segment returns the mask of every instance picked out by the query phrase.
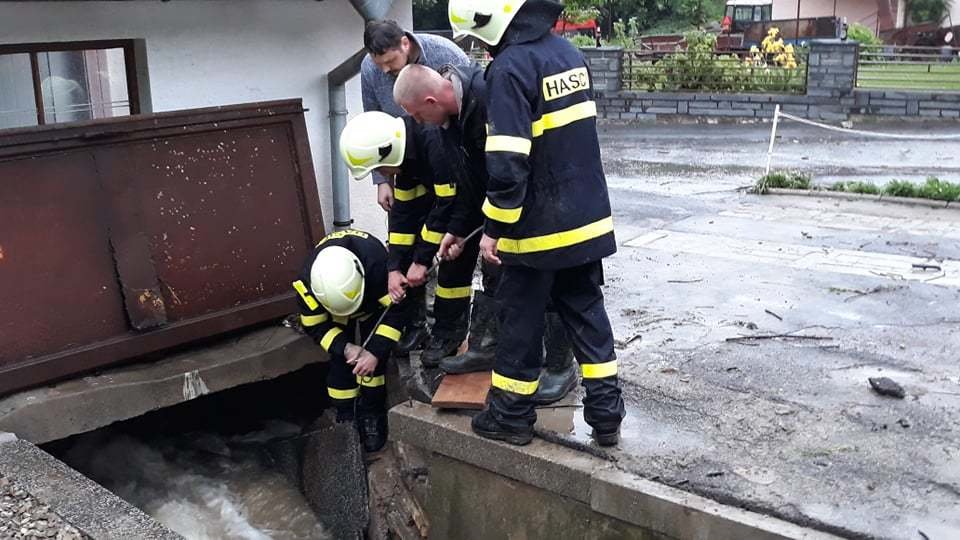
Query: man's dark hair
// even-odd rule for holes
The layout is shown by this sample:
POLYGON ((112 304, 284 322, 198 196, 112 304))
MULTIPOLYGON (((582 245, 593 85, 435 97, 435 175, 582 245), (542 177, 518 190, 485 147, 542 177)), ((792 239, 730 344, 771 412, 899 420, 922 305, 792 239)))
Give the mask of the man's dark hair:
POLYGON ((382 55, 388 50, 400 47, 401 43, 401 38, 405 36, 404 30, 394 20, 380 20, 367 23, 364 33, 364 47, 370 54, 377 55, 382 55))

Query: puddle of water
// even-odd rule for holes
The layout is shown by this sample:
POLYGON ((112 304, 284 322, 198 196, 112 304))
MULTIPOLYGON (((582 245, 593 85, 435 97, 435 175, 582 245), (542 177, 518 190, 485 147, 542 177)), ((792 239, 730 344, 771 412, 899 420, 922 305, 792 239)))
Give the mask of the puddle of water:
POLYGON ((186 538, 199 540, 229 538, 252 540, 276 539, 281 540, 328 538, 303 495, 280 473, 271 467, 269 456, 254 442, 284 435, 296 427, 276 422, 264 431, 237 438, 227 438, 209 433, 192 433, 146 440, 115 432, 98 432, 80 436, 62 457, 68 464, 186 538))

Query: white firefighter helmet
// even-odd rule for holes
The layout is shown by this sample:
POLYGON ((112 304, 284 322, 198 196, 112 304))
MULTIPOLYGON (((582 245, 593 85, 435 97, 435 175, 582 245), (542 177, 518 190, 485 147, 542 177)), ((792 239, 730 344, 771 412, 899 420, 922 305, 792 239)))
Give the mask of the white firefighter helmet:
POLYGON ((403 120, 379 111, 367 111, 359 114, 350 120, 341 133, 339 141, 339 150, 353 177, 359 179, 369 174, 372 170, 382 166, 400 166, 403 161, 406 141, 406 127, 403 120))
POLYGON ((456 39, 465 35, 472 36, 492 46, 498 45, 507 28, 526 0, 450 0, 448 6, 448 17, 456 39))
POLYGON ((358 258, 348 249, 338 246, 328 246, 319 252, 311 268, 310 276, 312 292, 322 305, 331 313, 336 316, 347 316, 356 312, 362 303, 364 292, 364 270, 358 258))

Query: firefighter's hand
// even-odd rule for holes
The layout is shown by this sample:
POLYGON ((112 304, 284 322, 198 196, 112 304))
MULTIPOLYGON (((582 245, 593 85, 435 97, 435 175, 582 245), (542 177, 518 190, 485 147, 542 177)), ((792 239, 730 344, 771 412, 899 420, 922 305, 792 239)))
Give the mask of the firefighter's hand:
POLYGON ((405 288, 409 282, 402 272, 398 270, 389 272, 388 279, 388 292, 394 304, 401 302, 405 297, 405 288))
POLYGON ((484 259, 491 264, 501 265, 501 261, 498 255, 497 245, 498 240, 490 237, 484 234, 480 242, 480 251, 484 259))
POLYGON ((373 373, 378 364, 378 359, 370 352, 362 349, 361 354, 351 364, 355 366, 353 370, 353 375, 363 376, 367 376, 373 373))
POLYGON ((364 350, 361 346, 349 343, 345 345, 344 351, 344 355, 347 363, 351 365, 355 363, 357 359, 364 350))
POLYGON ((442 260, 451 261, 457 258, 461 253, 464 242, 464 238, 452 234, 448 232, 444 236, 441 241, 438 252, 439 255, 442 260))
POLYGON ((391 212, 394 202, 394 193, 393 188, 390 182, 383 182, 377 186, 378 192, 378 202, 382 209, 387 212, 391 212))
POLYGON ((408 284, 413 287, 417 287, 423 285, 426 281, 427 277, 428 267, 414 262, 409 268, 406 277, 408 284))

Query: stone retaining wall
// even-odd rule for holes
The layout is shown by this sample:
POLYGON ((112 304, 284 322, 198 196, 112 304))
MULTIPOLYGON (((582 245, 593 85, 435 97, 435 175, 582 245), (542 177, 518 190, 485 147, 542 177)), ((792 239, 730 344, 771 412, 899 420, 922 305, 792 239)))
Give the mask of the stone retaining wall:
POLYGON ((960 93, 875 90, 856 89, 858 44, 854 42, 811 42, 808 60, 807 89, 805 95, 769 94, 741 94, 627 91, 621 89, 621 73, 624 51, 618 47, 582 48, 592 73, 599 119, 655 121, 660 116, 724 117, 738 119, 771 118, 776 104, 780 104, 784 112, 816 120, 834 121, 847 119, 852 115, 870 115, 927 118, 960 118, 960 93))

